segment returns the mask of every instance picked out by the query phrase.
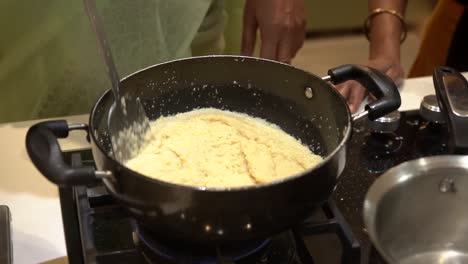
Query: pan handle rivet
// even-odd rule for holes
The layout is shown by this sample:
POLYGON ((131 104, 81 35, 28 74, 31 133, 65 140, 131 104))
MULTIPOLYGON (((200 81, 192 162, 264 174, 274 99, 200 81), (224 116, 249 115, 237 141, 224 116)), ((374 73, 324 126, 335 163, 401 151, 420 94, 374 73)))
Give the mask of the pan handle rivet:
POLYGON ((454 193, 456 192, 456 188, 454 180, 451 178, 446 178, 442 179, 439 185, 439 190, 444 193, 454 193))
POLYGON ((305 97, 309 99, 311 99, 313 96, 313 92, 311 87, 306 87, 305 90, 305 97))

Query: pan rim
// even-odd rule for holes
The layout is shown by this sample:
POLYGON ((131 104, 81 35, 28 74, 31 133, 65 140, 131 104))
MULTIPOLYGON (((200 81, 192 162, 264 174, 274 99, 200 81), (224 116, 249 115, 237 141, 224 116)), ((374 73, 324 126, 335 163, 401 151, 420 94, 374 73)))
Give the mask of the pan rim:
POLYGON ((174 188, 184 189, 193 191, 214 192, 222 193, 223 192, 236 192, 265 189, 277 186, 283 183, 291 182, 306 176, 312 172, 323 167, 339 152, 343 149, 351 136, 352 126, 352 120, 350 111, 345 100, 341 94, 318 76, 304 70, 288 64, 272 60, 257 57, 230 55, 207 55, 205 56, 197 56, 173 60, 152 65, 144 68, 122 78, 121 82, 149 69, 160 66, 177 62, 200 59, 226 58, 240 60, 238 59, 261 61, 282 65, 295 70, 322 80, 329 87, 331 91, 341 102, 346 111, 347 119, 347 123, 344 132, 344 136, 336 148, 331 152, 318 164, 300 173, 291 175, 280 179, 264 183, 252 185, 231 187, 211 187, 190 185, 173 183, 146 176, 131 169, 114 159, 101 145, 93 132, 94 130, 93 120, 98 107, 107 95, 111 93, 110 89, 105 90, 93 106, 89 119, 89 128, 92 140, 96 145, 99 150, 106 158, 111 160, 123 168, 131 172, 133 176, 138 177, 156 184, 174 188))

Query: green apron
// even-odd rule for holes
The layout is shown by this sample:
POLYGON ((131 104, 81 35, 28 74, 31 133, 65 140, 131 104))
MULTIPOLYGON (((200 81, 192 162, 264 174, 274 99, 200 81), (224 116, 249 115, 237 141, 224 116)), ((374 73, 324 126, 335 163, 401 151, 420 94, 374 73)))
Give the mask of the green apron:
MULTIPOLYGON (((98 52, 95 36, 91 29, 81 1, 50 0, 46 1, 4 0, 0 2, 0 23, 3 33, 0 44, 0 122, 7 122, 87 113, 100 95, 110 86, 101 57, 98 52)), ((197 55, 222 53, 224 46, 223 31, 226 17, 223 0, 97 0, 97 4, 103 18, 105 30, 110 43, 116 65, 121 78, 138 70, 160 62, 197 55)))

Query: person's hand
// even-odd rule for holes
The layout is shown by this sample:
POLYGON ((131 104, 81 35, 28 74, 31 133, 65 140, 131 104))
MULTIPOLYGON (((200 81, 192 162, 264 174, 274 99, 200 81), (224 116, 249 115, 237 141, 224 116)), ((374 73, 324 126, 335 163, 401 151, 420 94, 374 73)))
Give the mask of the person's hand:
MULTIPOLYGON (((367 95, 367 91, 356 81, 348 81, 343 83, 336 86, 336 88, 346 100, 352 113, 356 112, 359 108, 361 103, 367 95)), ((373 60, 368 61, 365 65, 376 69, 384 73, 388 76, 394 81, 397 86, 400 86, 403 80, 404 76, 404 71, 399 61, 390 59, 382 58, 378 58, 373 60)))
POLYGON ((261 44, 260 57, 290 63, 298 51, 302 47, 305 37, 306 24, 304 0, 246 0, 244 15, 242 43, 242 55, 248 56, 252 56, 255 47, 257 28, 260 32, 261 44))

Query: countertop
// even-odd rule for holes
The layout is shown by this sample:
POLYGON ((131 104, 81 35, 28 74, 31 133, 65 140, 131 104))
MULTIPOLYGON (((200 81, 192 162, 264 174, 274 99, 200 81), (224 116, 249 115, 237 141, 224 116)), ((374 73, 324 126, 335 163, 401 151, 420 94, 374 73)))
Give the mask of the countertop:
MULTIPOLYGON (((48 181, 37 171, 28 158, 25 148, 25 135, 29 127, 42 120, 0 124, 0 203, 9 206, 12 216, 13 249, 15 263, 66 263, 66 250, 57 187, 48 181)), ((418 109, 422 98, 426 95, 435 93, 431 77, 423 77, 421 78, 407 79, 401 88, 402 104, 400 111, 418 109)), ((85 133, 81 131, 73 131, 67 139, 60 142, 63 150, 79 149, 89 147, 85 139, 85 133)), ((88 115, 65 117, 71 123, 87 123, 88 115)), ((468 78, 468 72, 464 75, 468 78)))

